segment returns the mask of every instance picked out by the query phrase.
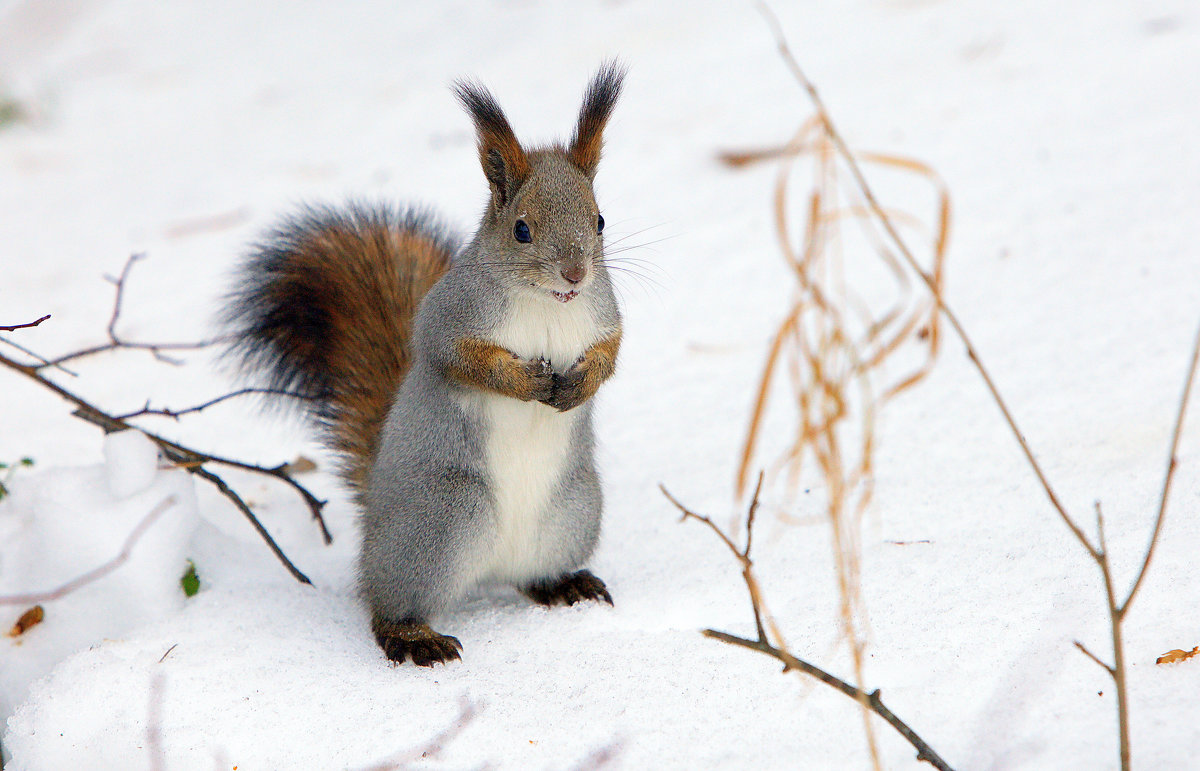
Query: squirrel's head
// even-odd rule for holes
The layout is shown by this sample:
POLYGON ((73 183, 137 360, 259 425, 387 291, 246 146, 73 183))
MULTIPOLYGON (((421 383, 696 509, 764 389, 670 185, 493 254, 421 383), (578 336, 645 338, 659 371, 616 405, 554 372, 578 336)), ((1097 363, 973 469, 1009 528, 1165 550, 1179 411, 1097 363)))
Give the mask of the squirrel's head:
POLYGON ((589 83, 570 143, 526 150, 518 141, 503 112, 489 91, 475 82, 457 82, 455 93, 474 121, 481 164, 492 192, 477 239, 482 259, 525 286, 567 303, 588 285, 596 274, 603 273, 603 218, 594 199, 593 183, 601 155, 603 131, 618 97, 625 70, 614 62, 605 63, 589 83))

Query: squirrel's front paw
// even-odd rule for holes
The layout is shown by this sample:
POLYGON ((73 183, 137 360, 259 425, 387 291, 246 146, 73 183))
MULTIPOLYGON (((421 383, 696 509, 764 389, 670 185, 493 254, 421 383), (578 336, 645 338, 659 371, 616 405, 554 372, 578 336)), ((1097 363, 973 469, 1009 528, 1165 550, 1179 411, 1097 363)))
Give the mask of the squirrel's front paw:
POLYGON ((525 361, 522 368, 529 381, 530 387, 528 400, 548 403, 554 392, 556 377, 550 362, 543 358, 525 361))
POLYGON ((576 363, 561 375, 555 373, 553 392, 545 403, 560 411, 565 411, 575 408, 584 402, 594 394, 595 388, 590 387, 586 371, 581 362, 576 363))

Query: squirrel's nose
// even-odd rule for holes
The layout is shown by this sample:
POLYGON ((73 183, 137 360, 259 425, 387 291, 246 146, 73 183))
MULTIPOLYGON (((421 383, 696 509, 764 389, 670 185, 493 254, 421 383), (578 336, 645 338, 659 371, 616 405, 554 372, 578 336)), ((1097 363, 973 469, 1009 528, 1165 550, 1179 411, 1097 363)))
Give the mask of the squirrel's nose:
POLYGON ((586 275, 586 268, 582 262, 578 263, 572 263, 565 265, 560 268, 560 273, 565 280, 574 285, 579 283, 586 275))

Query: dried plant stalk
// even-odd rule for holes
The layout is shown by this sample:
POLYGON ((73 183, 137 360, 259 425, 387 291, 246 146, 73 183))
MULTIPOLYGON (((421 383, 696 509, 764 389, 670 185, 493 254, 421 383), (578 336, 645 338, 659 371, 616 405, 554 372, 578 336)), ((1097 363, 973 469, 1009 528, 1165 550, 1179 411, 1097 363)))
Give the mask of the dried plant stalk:
MULTIPOLYGON (((793 494, 808 463, 822 482, 838 586, 841 636, 848 643, 857 681, 863 682, 866 612, 860 592, 860 520, 872 496, 875 416, 887 401, 921 381, 929 373, 940 347, 940 320, 936 298, 921 291, 911 268, 893 255, 882 233, 901 227, 914 228, 926 220, 908 211, 870 207, 855 184, 841 184, 848 170, 838 148, 830 118, 818 104, 817 114, 805 122, 784 148, 723 154, 728 165, 738 167, 765 160, 779 160, 774 199, 774 217, 779 246, 796 280, 791 303, 770 344, 754 401, 737 469, 736 489, 740 497, 746 492, 750 469, 760 464, 760 440, 774 384, 784 374, 795 422, 790 443, 770 467, 785 478, 793 494), (847 230, 867 245, 866 259, 876 259, 888 284, 869 299, 860 296, 846 280, 847 230), (788 197, 803 169, 804 202, 795 206, 788 197), (915 358, 917 363, 897 368, 894 361, 915 358)), ((941 292, 952 211, 947 187, 933 169, 921 161, 893 155, 860 152, 858 161, 912 177, 931 187, 937 204, 930 221, 925 273, 941 292)), ((871 755, 878 767, 876 746, 864 701, 864 722, 871 755)), ((786 651, 782 638, 776 632, 774 642, 786 651)))
MULTIPOLYGON (((902 264, 918 276, 933 304, 933 322, 927 326, 925 335, 931 342, 930 363, 936 351, 938 317, 944 318, 954 334, 964 345, 968 358, 974 366, 1057 515, 1097 565, 1104 579, 1113 651, 1113 664, 1107 664, 1079 642, 1074 643, 1080 650, 1109 673, 1116 685, 1118 710, 1119 757, 1121 768, 1126 771, 1131 767, 1128 697, 1122 625, 1151 563, 1161 532, 1174 474, 1178 464, 1178 445, 1200 359, 1200 330, 1195 338, 1181 396, 1179 400, 1155 524, 1136 576, 1128 592, 1122 596, 1115 589, 1100 504, 1096 502, 1097 540, 1093 542, 1067 510, 1055 491, 958 317, 945 302, 942 279, 950 208, 944 186, 938 182, 941 192, 938 236, 935 240, 933 266, 924 269, 896 226, 895 220, 879 202, 862 172, 861 163, 881 163, 923 174, 933 174, 930 169, 919 162, 887 156, 854 154, 836 130, 814 85, 806 77, 787 45, 777 20, 765 6, 760 6, 772 25, 781 55, 817 110, 817 118, 824 125, 824 138, 849 171, 854 188, 886 235, 886 243, 898 250, 902 264)), ((918 381, 924 370, 918 368, 912 380, 902 379, 899 386, 883 393, 889 396, 918 381)))

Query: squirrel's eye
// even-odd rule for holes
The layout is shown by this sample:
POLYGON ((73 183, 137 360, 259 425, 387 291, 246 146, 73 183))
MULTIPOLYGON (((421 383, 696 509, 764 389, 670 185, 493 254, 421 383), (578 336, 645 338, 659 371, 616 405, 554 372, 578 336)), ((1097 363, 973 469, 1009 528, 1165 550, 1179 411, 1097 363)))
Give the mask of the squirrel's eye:
POLYGON ((602 215, 597 215, 597 233, 602 233, 604 229, 605 223, 604 219, 602 215))
POLYGON ((517 220, 513 229, 514 238, 519 242, 526 243, 530 243, 532 240, 531 234, 527 224, 522 220, 517 220))

